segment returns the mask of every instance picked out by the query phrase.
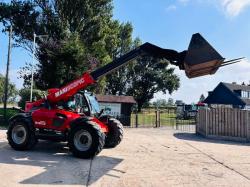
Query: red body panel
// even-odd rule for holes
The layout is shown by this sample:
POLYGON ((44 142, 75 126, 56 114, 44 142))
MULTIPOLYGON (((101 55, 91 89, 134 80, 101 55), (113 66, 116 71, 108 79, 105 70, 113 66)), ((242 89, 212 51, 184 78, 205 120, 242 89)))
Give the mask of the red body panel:
POLYGON ((26 101, 25 110, 25 112, 29 112, 33 107, 37 107, 41 105, 45 100, 46 99, 42 99, 38 100, 34 102, 26 101))
MULTIPOLYGON (((55 104, 60 101, 67 101, 80 90, 84 89, 86 87, 95 83, 95 81, 87 71, 78 79, 72 82, 61 88, 56 88, 50 89, 47 98, 50 104, 54 107, 50 109, 42 107, 32 112, 32 119, 34 123, 35 128, 46 129, 50 129, 59 131, 64 132, 70 129, 70 123, 78 118, 83 117, 77 113, 57 108, 55 104)), ((32 108, 36 107, 40 107, 40 106, 46 99, 41 99, 34 102, 26 102, 25 112, 30 112, 32 108)), ((103 132, 108 133, 108 128, 106 124, 98 120, 98 119, 94 117, 90 120, 92 120, 99 125, 103 132)))
MULTIPOLYGON (((63 132, 69 129, 70 129, 70 123, 78 118, 82 117, 82 116, 76 113, 60 109, 52 109, 40 108, 32 113, 32 119, 34 123, 35 128, 46 129, 50 129, 59 131, 63 132), (62 118, 63 115, 66 118, 62 118)), ((108 128, 107 125, 98 120, 97 118, 93 117, 92 120, 98 124, 102 130, 102 131, 106 133, 108 132, 108 128)))

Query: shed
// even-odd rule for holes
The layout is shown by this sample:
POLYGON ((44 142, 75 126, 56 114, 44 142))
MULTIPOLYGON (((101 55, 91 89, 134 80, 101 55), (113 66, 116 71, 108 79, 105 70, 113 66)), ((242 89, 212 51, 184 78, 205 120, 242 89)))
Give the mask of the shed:
POLYGON ((130 126, 132 109, 133 105, 136 104, 134 97, 130 96, 125 96, 107 95, 96 95, 96 97, 100 105, 100 109, 104 109, 105 113, 118 118, 123 124, 125 126, 130 126))

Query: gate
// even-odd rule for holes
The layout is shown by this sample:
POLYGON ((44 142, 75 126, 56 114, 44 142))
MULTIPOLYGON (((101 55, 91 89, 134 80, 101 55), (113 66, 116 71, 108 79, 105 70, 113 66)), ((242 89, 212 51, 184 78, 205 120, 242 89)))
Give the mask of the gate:
POLYGON ((134 128, 141 127, 165 127, 176 130, 180 131, 191 132, 195 132, 196 128, 196 118, 197 114, 187 119, 183 119, 177 118, 176 112, 176 108, 167 108, 165 109, 161 109, 157 110, 153 109, 143 110, 143 111, 139 113, 135 113, 131 114, 131 126, 129 127, 136 127, 134 128))
POLYGON ((196 132, 197 120, 197 114, 191 118, 187 119, 177 119, 176 122, 176 130, 180 131, 189 132, 195 133, 196 132))

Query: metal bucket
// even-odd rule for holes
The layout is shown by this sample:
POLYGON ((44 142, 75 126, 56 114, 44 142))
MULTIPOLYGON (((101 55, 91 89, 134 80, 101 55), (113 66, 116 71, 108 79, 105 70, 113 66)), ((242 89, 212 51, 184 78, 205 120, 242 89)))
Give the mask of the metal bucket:
POLYGON ((186 56, 184 60, 184 67, 187 77, 192 78, 196 77, 210 74, 214 74, 223 63, 225 59, 202 37, 199 33, 193 35, 187 51, 186 56))

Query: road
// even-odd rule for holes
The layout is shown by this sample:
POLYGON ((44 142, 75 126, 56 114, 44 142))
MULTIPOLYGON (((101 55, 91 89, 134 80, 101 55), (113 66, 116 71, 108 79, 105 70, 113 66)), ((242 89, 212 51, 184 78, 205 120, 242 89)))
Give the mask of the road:
POLYGON ((46 142, 44 141, 39 143, 34 150, 26 152, 18 152, 11 149, 6 140, 5 131, 0 129, 0 186, 7 187, 38 186, 51 186, 55 187, 60 186, 89 186, 98 187, 102 186, 107 187, 135 187, 139 186, 143 187, 190 186, 250 186, 250 144, 246 144, 211 140, 204 139, 193 134, 178 132, 162 128, 154 129, 148 128, 146 129, 140 128, 138 129, 125 129, 125 136, 123 141, 116 149, 104 149, 97 157, 92 160, 85 160, 74 158, 69 152, 66 144, 46 142))

